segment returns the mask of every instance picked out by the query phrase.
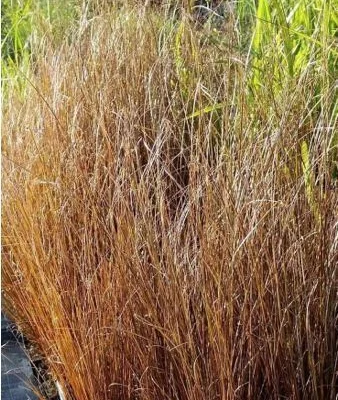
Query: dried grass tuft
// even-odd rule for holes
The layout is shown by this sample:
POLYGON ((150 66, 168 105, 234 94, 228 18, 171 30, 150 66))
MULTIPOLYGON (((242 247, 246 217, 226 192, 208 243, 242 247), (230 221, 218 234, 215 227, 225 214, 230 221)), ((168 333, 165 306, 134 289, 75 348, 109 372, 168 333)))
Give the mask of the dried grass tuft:
POLYGON ((331 88, 322 93, 322 109, 314 108, 307 95, 315 85, 314 75, 306 72, 275 93, 272 76, 266 75, 261 97, 250 94, 250 76, 245 58, 236 49, 235 21, 228 20, 220 44, 211 28, 198 26, 186 16, 163 19, 160 11, 129 7, 82 21, 73 34, 73 40, 52 51, 48 44, 37 60, 23 101, 14 91, 10 94, 3 115, 3 199, 2 210, 4 307, 44 356, 67 399, 87 400, 100 399, 177 399, 181 400, 234 399, 334 399, 337 367, 337 191, 327 188, 330 177, 327 150, 331 141, 326 129, 335 120, 330 110, 331 88))

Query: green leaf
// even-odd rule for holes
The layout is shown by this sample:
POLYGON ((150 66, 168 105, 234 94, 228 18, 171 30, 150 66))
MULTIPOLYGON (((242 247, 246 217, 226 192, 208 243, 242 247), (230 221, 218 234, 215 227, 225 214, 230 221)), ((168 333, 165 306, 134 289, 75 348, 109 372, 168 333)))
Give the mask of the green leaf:
POLYGON ((202 109, 198 110, 191 114, 186 117, 186 119, 190 119, 196 117, 198 117, 223 108, 225 107, 225 103, 217 103, 213 105, 210 105, 202 109))

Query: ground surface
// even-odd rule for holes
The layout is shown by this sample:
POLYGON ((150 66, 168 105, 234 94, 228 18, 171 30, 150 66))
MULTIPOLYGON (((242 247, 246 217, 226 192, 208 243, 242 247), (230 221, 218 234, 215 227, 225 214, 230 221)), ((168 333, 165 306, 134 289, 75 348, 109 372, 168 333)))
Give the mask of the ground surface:
POLYGON ((9 321, 1 313, 1 400, 37 400, 37 396, 32 391, 29 387, 32 374, 30 364, 21 345, 11 333, 9 326, 9 321))

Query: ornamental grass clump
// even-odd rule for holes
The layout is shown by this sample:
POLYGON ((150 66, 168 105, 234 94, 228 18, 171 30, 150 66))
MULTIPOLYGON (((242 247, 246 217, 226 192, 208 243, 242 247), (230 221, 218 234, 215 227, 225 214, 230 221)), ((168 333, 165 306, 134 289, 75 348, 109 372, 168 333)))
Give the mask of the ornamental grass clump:
POLYGON ((239 22, 234 10, 229 9, 223 24, 215 29, 211 22, 200 23, 186 10, 170 14, 168 8, 126 5, 102 10, 93 16, 85 9, 62 44, 54 45, 45 38, 26 76, 25 94, 14 89, 7 92, 3 108, 2 287, 4 308, 38 350, 67 400, 113 400, 316 399, 335 400, 337 372, 337 329, 338 193, 331 173, 335 165, 337 108, 332 67, 323 61, 327 55, 334 59, 328 35, 326 48, 311 41, 308 55, 297 61, 289 49, 305 37, 287 37, 283 25, 267 45, 256 38, 245 53, 240 42, 239 22), (266 59, 254 59, 260 49, 266 51, 266 59))

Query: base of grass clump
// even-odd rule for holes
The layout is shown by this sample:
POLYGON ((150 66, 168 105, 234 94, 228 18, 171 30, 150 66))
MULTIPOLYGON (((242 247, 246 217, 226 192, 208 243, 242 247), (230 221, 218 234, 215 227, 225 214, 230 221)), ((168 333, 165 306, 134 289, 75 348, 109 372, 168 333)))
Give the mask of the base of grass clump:
POLYGON ((280 19, 273 9, 269 15, 279 21, 263 41, 254 36, 255 53, 241 54, 241 25, 234 15, 224 19, 224 26, 195 22, 186 8, 172 17, 168 9, 127 5, 103 9, 89 19, 86 11, 61 46, 45 41, 30 71, 24 96, 15 90, 6 94, 3 116, 3 296, 5 309, 36 348, 68 400, 135 399, 205 400, 210 399, 335 399, 337 357, 337 220, 338 192, 326 188, 332 166, 333 127, 336 121, 331 71, 323 61, 325 50, 314 42, 310 62, 297 60, 291 75, 285 53, 290 46, 281 45, 280 19), (263 48, 267 59, 255 58, 263 48))

